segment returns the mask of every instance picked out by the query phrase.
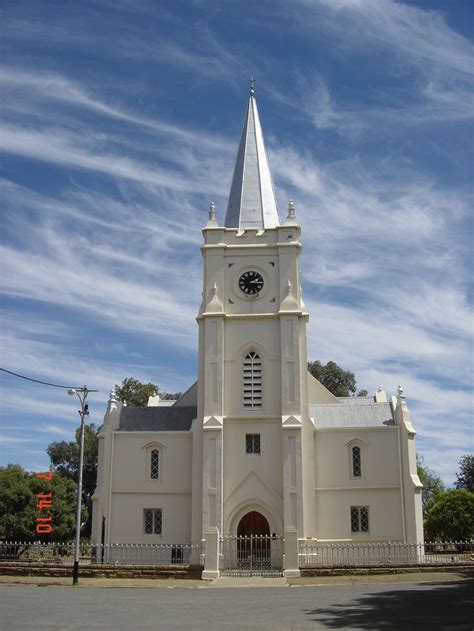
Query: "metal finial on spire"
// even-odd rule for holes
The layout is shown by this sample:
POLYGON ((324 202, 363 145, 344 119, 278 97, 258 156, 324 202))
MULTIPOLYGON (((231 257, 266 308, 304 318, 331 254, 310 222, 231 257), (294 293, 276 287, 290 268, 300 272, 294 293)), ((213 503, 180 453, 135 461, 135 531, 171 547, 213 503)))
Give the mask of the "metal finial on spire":
POLYGON ((292 199, 290 199, 288 204, 287 215, 287 219, 295 220, 295 205, 292 199))
POLYGON ((215 202, 211 202, 209 208, 209 220, 212 221, 216 221, 216 207, 214 203, 215 202))
POLYGON ((251 97, 255 96, 255 91, 254 86, 255 80, 253 75, 249 81, 250 88, 249 93, 251 97))

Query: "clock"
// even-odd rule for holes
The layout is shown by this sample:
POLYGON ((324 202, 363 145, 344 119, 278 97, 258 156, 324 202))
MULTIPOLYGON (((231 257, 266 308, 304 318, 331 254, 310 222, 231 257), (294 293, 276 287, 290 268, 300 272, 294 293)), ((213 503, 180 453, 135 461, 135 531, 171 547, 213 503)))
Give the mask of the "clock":
POLYGON ((260 273, 251 270, 245 272, 240 276, 239 281, 239 287, 242 292, 247 295, 255 295, 259 293, 262 289, 264 285, 264 280, 260 273))

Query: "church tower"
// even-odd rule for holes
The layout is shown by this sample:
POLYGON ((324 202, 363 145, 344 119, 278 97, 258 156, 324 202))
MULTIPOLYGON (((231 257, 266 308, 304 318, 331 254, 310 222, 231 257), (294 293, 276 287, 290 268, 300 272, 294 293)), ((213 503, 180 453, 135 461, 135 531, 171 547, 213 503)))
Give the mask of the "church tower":
POLYGON ((294 204, 290 199, 285 219, 279 216, 252 82, 241 136, 224 225, 218 225, 214 203, 210 205, 208 222, 203 231, 203 298, 197 319, 199 327, 198 407, 193 442, 193 509, 192 539, 197 542, 208 528, 216 528, 223 534, 268 534, 296 528, 299 537, 311 535, 315 518, 313 426, 308 412, 306 330, 307 318, 300 285, 300 227, 296 221, 294 204))

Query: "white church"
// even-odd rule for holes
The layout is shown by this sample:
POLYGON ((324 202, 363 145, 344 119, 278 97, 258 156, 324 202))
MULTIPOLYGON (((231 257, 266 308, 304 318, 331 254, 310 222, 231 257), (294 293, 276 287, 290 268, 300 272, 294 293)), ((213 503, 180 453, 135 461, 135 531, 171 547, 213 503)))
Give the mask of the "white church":
POLYGON ((272 535, 294 532, 297 539, 324 542, 422 542, 421 484, 416 471, 415 433, 402 389, 389 398, 380 387, 372 397, 336 397, 307 372, 307 312, 302 298, 300 261, 301 233, 293 202, 289 202, 286 217, 279 217, 254 91, 251 86, 224 225, 218 224, 214 204, 210 206, 208 223, 203 229, 203 299, 197 318, 199 330, 198 380, 175 403, 151 398, 146 408, 128 408, 111 396, 99 438, 98 483, 93 499, 93 542, 199 544, 208 531, 229 535, 272 535))

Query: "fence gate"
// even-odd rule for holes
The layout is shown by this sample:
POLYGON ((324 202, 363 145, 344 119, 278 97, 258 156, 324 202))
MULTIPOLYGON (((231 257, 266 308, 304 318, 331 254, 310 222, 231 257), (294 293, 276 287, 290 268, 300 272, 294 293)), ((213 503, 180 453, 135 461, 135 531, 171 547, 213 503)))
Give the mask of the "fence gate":
POLYGON ((269 577, 282 576, 283 572, 282 553, 282 545, 283 539, 281 535, 257 535, 241 536, 225 535, 220 542, 220 575, 225 576, 265 576, 269 577))

